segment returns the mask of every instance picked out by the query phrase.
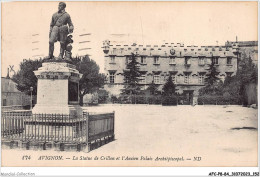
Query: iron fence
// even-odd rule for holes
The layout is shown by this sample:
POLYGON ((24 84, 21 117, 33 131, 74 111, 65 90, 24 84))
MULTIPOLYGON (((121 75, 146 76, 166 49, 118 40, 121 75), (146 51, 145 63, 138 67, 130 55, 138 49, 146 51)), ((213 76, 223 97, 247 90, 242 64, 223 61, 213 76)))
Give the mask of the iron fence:
POLYGON ((1 121, 1 132, 2 140, 15 141, 27 142, 34 143, 58 143, 77 144, 81 144, 83 143, 89 146, 92 144, 96 145, 97 142, 105 141, 110 140, 114 138, 114 113, 107 113, 97 114, 85 112, 84 111, 83 116, 75 118, 69 115, 59 114, 32 114, 31 111, 20 111, 18 112, 11 111, 7 112, 2 112, 1 121))

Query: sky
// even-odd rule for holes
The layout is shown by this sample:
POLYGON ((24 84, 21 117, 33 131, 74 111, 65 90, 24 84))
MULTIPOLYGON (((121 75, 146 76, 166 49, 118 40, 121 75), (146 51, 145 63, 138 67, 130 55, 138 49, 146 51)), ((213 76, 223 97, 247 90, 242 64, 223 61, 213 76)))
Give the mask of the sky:
MULTIPOLYGON (((100 71, 104 73, 104 54, 102 50, 102 41, 109 39, 112 43, 127 44, 135 43, 143 45, 147 45, 162 44, 163 42, 176 43, 184 43, 184 45, 223 45, 227 40, 234 41, 238 35, 238 40, 243 41, 258 40, 257 31, 258 22, 257 15, 257 2, 66 2, 67 5, 66 10, 70 15, 74 25, 73 40, 74 40, 72 52, 74 57, 89 54, 91 59, 95 60, 100 67, 100 71), (81 36, 79 35, 90 33, 90 35, 81 36), (91 41, 84 43, 78 43, 82 41, 91 41), (91 48, 86 50, 80 50, 85 48, 91 48)), ((38 55, 47 56, 49 47, 48 40, 50 22, 53 13, 57 12, 58 6, 58 2, 2 2, 2 17, 1 21, 2 35, 2 50, 1 57, 2 77, 6 76, 9 65, 14 65, 14 70, 18 71, 20 62, 24 59, 37 59, 38 55)), ((59 43, 56 43, 54 55, 58 57, 59 49, 59 43)))

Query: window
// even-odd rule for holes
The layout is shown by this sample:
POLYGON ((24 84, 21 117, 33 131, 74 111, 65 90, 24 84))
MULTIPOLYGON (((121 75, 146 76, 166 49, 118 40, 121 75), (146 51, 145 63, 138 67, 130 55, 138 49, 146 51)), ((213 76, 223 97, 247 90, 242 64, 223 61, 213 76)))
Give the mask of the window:
POLYGON ((171 65, 176 64, 175 57, 170 57, 170 61, 169 64, 173 64, 171 65))
POLYGON ((140 77, 140 82, 141 84, 145 84, 146 82, 146 77, 147 76, 143 75, 140 77))
POLYGON ((7 106, 7 100, 5 99, 3 99, 3 106, 7 106))
POLYGON ((177 83, 183 83, 183 75, 181 74, 179 75, 178 76, 176 82, 177 83))
POLYGON ((190 57, 185 57, 185 65, 190 65, 191 64, 190 61, 190 57))
POLYGON ((115 72, 111 72, 109 77, 109 81, 110 83, 114 83, 115 79, 115 72))
POLYGON ((160 57, 156 56, 154 58, 154 64, 159 64, 159 58, 160 57))
POLYGON ((141 56, 141 64, 146 64, 146 57, 145 56, 141 56))
POLYGON ((213 57, 212 60, 213 64, 219 65, 218 64, 220 63, 218 61, 219 57, 213 57))
POLYGON ((205 74, 201 73, 199 75, 199 84, 204 84, 205 74))
POLYGON ((205 65, 205 57, 199 57, 199 65, 205 65))
POLYGON ((110 63, 115 63, 115 56, 110 56, 110 63))
POLYGON ((176 74, 172 75, 172 81, 175 85, 177 83, 176 80, 176 75, 174 75, 176 74))
POLYGON ((231 65, 232 63, 232 57, 227 57, 227 65, 231 65))
POLYGON ((154 75, 154 83, 156 84, 160 84, 160 75, 154 75))
POLYGON ((189 84, 190 82, 190 74, 189 73, 185 73, 184 82, 184 83, 189 84))

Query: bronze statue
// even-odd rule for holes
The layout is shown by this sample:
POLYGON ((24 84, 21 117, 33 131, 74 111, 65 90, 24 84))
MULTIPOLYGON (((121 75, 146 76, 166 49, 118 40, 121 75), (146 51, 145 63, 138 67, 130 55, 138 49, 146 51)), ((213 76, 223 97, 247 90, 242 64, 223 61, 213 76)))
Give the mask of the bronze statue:
POLYGON ((74 27, 71 20, 70 15, 66 12, 65 11, 66 5, 64 2, 60 2, 58 8, 58 12, 54 13, 50 24, 49 43, 49 54, 48 58, 51 59, 53 59, 54 45, 55 42, 60 41, 60 53, 58 59, 63 59, 64 55, 64 51, 66 54, 65 55, 65 59, 70 59, 71 57, 71 52, 72 48, 71 43, 73 42, 72 37, 72 35, 67 36, 69 35, 68 34, 73 32, 74 27))

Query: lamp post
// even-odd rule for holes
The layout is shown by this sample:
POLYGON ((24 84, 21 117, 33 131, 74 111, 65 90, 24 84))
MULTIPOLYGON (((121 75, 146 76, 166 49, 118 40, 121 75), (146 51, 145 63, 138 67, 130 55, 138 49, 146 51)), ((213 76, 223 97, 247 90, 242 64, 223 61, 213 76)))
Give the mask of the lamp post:
POLYGON ((31 97, 30 106, 31 111, 32 109, 32 95, 33 87, 30 87, 31 97))

